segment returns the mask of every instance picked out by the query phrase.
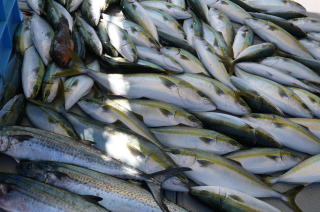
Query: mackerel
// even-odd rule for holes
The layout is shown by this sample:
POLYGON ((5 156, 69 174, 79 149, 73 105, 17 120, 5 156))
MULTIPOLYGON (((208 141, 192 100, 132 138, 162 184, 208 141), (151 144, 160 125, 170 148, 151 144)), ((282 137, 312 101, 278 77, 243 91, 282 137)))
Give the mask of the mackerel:
POLYGON ((233 52, 234 58, 237 58, 241 52, 253 44, 253 41, 254 35, 252 31, 249 27, 245 26, 241 26, 243 27, 239 28, 235 36, 233 46, 233 52))
POLYGON ((319 138, 320 138, 320 120, 318 119, 312 119, 296 118, 290 118, 289 120, 306 128, 307 129, 319 138))

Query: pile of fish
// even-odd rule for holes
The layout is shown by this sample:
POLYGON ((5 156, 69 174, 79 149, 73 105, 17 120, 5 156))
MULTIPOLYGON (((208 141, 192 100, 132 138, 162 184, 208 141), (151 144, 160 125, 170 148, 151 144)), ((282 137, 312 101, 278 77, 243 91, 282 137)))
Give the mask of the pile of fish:
POLYGON ((267 198, 279 198, 295 211, 302 211, 294 202, 295 196, 305 185, 320 181, 320 19, 308 17, 305 8, 291 0, 68 0, 27 0, 24 9, 30 11, 16 31, 14 38, 15 54, 10 60, 7 71, 3 73, 0 78, 0 152, 14 158, 18 161, 16 174, 0 173, 0 207, 6 211, 32 212, 37 211, 111 211, 124 212, 189 211, 163 198, 163 190, 187 192, 214 210, 221 211, 244 211, 275 212, 280 210, 260 199, 267 198), (285 193, 273 189, 271 185, 279 182, 297 185, 285 193))

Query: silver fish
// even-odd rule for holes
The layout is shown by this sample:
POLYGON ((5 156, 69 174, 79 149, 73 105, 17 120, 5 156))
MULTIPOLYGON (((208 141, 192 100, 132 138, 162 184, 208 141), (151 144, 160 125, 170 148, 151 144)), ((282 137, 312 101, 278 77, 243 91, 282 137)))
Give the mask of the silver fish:
POLYGON ((293 88, 290 89, 305 103, 310 110, 316 117, 320 118, 320 97, 319 97, 316 95, 303 89, 293 88))
POLYGON ((22 85, 25 97, 28 98, 35 98, 39 92, 41 88, 42 79, 45 71, 45 67, 42 61, 35 48, 36 47, 30 46, 26 51, 24 57, 22 69, 22 85))
POLYGON ((37 15, 34 15, 31 20, 31 34, 33 42, 34 45, 42 59, 44 64, 48 65, 52 58, 51 58, 50 54, 51 44, 54 36, 54 32, 52 28, 44 19, 37 15))
POLYGON ((252 19, 247 19, 245 20, 245 24, 249 26, 256 34, 264 40, 268 42, 270 42, 274 44, 281 50, 289 53, 295 55, 309 59, 312 59, 312 56, 310 54, 301 44, 295 37, 278 26, 274 24, 271 22, 259 19, 251 18, 252 19))
POLYGON ((161 10, 170 15, 174 18, 177 19, 186 19, 191 18, 191 14, 185 9, 172 3, 167 2, 163 1, 155 0, 149 0, 147 1, 142 1, 141 4, 144 7, 148 7, 161 10))
POLYGON ((296 118, 290 118, 289 120, 302 126, 309 130, 311 132, 319 138, 320 138, 320 120, 318 119, 312 119, 296 118))
POLYGON ((243 27, 239 28, 234 39, 233 48, 233 54, 234 58, 237 58, 241 52, 253 44, 253 41, 254 35, 252 31, 249 27, 245 26, 241 26, 243 27))
POLYGON ((312 155, 320 153, 320 139, 315 136, 303 127, 292 122, 286 119, 279 116, 274 115, 258 114, 252 114, 244 117, 243 119, 250 125, 254 127, 262 128, 274 137, 277 141, 285 146, 294 150, 310 154, 312 155))
POLYGON ((312 40, 306 39, 301 39, 300 42, 312 55, 315 59, 320 60, 320 42, 312 40))

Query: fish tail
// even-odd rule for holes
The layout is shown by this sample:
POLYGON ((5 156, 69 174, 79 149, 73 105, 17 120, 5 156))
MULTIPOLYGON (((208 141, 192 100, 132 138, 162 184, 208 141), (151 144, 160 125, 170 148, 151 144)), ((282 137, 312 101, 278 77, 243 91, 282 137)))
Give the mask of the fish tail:
POLYGON ((269 184, 274 184, 278 182, 279 178, 277 177, 266 177, 265 176, 264 181, 269 184))
POLYGON ((305 187, 302 185, 295 187, 289 190, 282 195, 281 199, 295 212, 303 212, 297 204, 296 205, 295 199, 296 195, 305 187))
POLYGON ((147 175, 148 178, 152 180, 148 181, 146 181, 146 183, 154 199, 163 212, 170 212, 166 205, 163 202, 163 192, 161 188, 162 183, 167 180, 167 179, 177 175, 185 171, 189 171, 192 169, 183 167, 181 168, 174 168, 168 169, 150 174, 147 175))

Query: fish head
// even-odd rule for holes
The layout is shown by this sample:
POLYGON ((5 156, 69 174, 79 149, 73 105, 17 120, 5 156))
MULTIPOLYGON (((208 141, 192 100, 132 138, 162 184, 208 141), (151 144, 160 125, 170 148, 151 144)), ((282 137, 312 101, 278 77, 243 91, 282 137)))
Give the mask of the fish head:
POLYGON ((46 181, 46 180, 48 177, 48 173, 52 173, 54 172, 54 168, 48 163, 44 162, 26 161, 22 161, 18 164, 17 169, 17 171, 20 175, 36 179, 42 181, 46 181))

